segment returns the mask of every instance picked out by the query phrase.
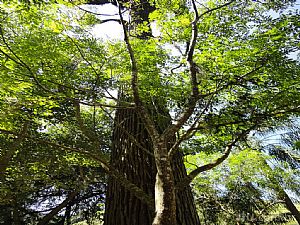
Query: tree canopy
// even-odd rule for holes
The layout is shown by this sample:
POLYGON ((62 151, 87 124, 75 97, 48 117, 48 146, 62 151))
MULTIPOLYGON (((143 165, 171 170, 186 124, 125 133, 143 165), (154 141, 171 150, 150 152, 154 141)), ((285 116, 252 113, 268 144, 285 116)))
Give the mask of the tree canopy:
MULTIPOLYGON (((0 223, 7 224, 68 224, 102 217, 104 211, 105 191, 109 179, 113 179, 154 212, 153 225, 176 224, 177 193, 192 185, 200 217, 203 224, 221 224, 220 219, 230 224, 244 213, 251 213, 242 224, 250 224, 253 220, 267 223, 268 204, 287 203, 288 199, 293 204, 286 191, 292 191, 298 197, 299 141, 299 136, 290 134, 285 143, 290 143, 289 147, 282 145, 263 145, 257 141, 256 135, 278 129, 297 119, 300 111, 300 67, 299 63, 300 37, 300 15, 294 1, 194 1, 155 1, 137 0, 130 2, 117 0, 110 6, 116 8, 117 15, 108 15, 98 6, 109 3, 105 1, 14 1, 1 1, 0 8, 0 181, 0 223), (151 196, 116 165, 126 161, 132 169, 135 160, 141 160, 143 154, 150 156, 155 165, 155 196, 151 196), (133 109, 139 118, 134 126, 144 124, 147 140, 140 140, 138 135, 131 134, 130 122, 116 119, 117 111, 133 109), (123 36, 112 39, 95 38, 95 27, 106 22, 113 22, 123 30, 123 36), (179 165, 176 154, 182 156, 188 173, 177 179, 175 163, 179 165), (117 129, 121 129, 128 143, 112 139, 117 129), (117 143, 125 147, 125 152, 118 156, 111 151, 117 143), (209 217, 208 211, 212 203, 217 212, 209 217), (127 154, 136 154, 132 162, 124 160, 127 154), (128 153, 132 145, 137 146, 138 152, 128 153), (270 166, 275 161, 280 163, 270 166)), ((96 32, 105 32, 97 28, 96 32)))

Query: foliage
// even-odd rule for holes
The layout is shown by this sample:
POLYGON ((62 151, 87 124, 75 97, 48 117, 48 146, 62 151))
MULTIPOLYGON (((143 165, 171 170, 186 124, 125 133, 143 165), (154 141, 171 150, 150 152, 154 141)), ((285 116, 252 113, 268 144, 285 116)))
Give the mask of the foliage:
MULTIPOLYGON (((173 124, 180 124, 179 128, 172 128, 178 136, 175 147, 180 147, 186 156, 186 165, 190 173, 220 157, 220 162, 212 164, 212 168, 224 161, 230 152, 234 153, 223 166, 202 174, 194 183, 195 192, 204 221, 208 224, 220 224, 220 220, 229 224, 247 214, 246 223, 252 220, 266 222, 270 211, 266 204, 276 203, 274 179, 280 178, 282 184, 290 184, 299 160, 283 153, 280 147, 269 148, 269 153, 289 163, 290 168, 281 166, 273 170, 265 163, 271 158, 245 145, 249 133, 275 128, 299 113, 300 98, 299 93, 299 62, 290 56, 300 51, 299 12, 288 11, 295 1, 208 1, 196 4, 197 11, 193 11, 194 4, 183 1, 160 1, 150 2, 156 8, 149 16, 151 22, 156 24, 158 36, 144 40, 135 37, 149 31, 148 23, 139 24, 135 31, 125 32, 125 42, 95 39, 89 31, 95 24, 104 22, 94 15, 83 12, 66 1, 21 1, 4 1, 0 6, 0 139, 1 161, 5 161, 4 173, 1 172, 0 205, 5 206, 3 214, 15 210, 20 211, 19 219, 27 223, 36 222, 46 215, 33 208, 42 203, 53 199, 54 205, 46 205, 47 209, 55 208, 59 199, 66 199, 70 192, 79 192, 71 207, 81 221, 85 219, 84 211, 90 211, 94 215, 103 209, 104 188, 106 181, 106 173, 116 175, 108 163, 112 143, 110 137, 113 131, 113 115, 118 107, 129 107, 153 105, 144 111, 156 125, 168 120, 164 116, 166 111, 172 116, 173 124), (124 102, 116 96, 117 89, 129 98, 124 102), (90 207, 82 204, 91 201, 90 207), (139 76, 134 81, 134 71, 139 76), (130 39, 126 43, 126 32, 130 39), (207 209, 213 207, 210 215, 207 209), (269 13, 276 12, 278 17, 269 13), (270 194, 266 202, 266 193, 270 194)), ((295 140, 292 148, 298 153, 299 140, 295 140)), ((56 219, 61 220, 68 218, 58 214, 56 219)), ((148 122, 148 132, 152 128, 148 122)))
MULTIPOLYGON (((250 149, 245 149, 236 154, 229 157, 228 161, 221 166, 206 173, 201 175, 193 182, 196 200, 201 218, 203 224, 234 224, 238 221, 242 224, 284 224, 288 221, 292 221, 293 217, 285 211, 279 209, 283 202, 276 196, 276 189, 274 186, 273 177, 282 176, 282 171, 271 170, 265 162, 271 158, 266 155, 250 149)), ((191 165, 189 161, 187 161, 187 166, 191 165)))

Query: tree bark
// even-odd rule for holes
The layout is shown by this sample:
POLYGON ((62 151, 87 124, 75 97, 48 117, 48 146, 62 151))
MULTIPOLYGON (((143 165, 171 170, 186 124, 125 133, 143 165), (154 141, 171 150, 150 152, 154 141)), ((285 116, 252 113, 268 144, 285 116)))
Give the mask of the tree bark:
POLYGON ((166 140, 162 140, 161 143, 158 143, 154 150, 157 171, 155 187, 155 206, 156 214, 152 225, 171 225, 176 224, 176 210, 175 189, 175 185, 172 167, 169 159, 168 158, 168 149, 164 141, 166 140))
MULTIPOLYGON (((156 171, 154 159, 152 155, 143 151, 142 147, 151 151, 152 147, 152 144, 148 135, 134 109, 120 109, 116 111, 115 120, 115 125, 112 142, 111 165, 124 174, 127 179, 137 185, 148 194, 154 198, 154 187, 156 171), (139 148, 133 139, 133 138, 139 143, 140 147, 139 148)), ((131 193, 112 178, 109 178, 106 198, 104 224, 107 225, 126 225, 151 224, 154 216, 154 211, 149 207, 138 199, 131 193)))
POLYGON ((282 191, 280 194, 282 195, 283 199, 284 202, 286 207, 291 213, 294 217, 298 223, 300 225, 300 215, 299 211, 290 198, 287 193, 283 190, 282 191))
MULTIPOLYGON (((162 196, 157 195, 158 192, 163 193, 164 201, 171 204, 167 208, 165 204, 162 210, 169 210, 168 217, 161 216, 160 207, 156 207, 156 212, 148 205, 142 202, 137 198, 128 190, 119 184, 117 181, 110 177, 108 183, 105 208, 104 225, 144 225, 159 224, 198 225, 200 223, 194 202, 191 190, 189 186, 179 192, 175 192, 175 185, 187 176, 182 156, 178 150, 174 155, 171 162, 161 161, 155 161, 153 144, 149 134, 146 129, 144 123, 136 109, 130 108, 118 108, 115 115, 115 122, 112 141, 111 165, 124 175, 127 179, 139 187, 147 194, 157 200, 162 196)), ((152 35, 149 23, 149 15, 155 8, 150 4, 148 0, 142 0, 130 6, 132 21, 130 29, 133 30, 140 24, 146 22, 149 26, 149 30, 137 35, 141 39, 149 39, 152 35)), ((161 134, 171 123, 171 118, 163 103, 156 103, 158 102, 146 106, 156 124, 156 128, 161 134)), ((168 143, 166 147, 165 155, 177 138, 173 137, 168 143)), ((120 93, 119 100, 130 101, 130 97, 126 97, 120 93)), ((120 6, 125 1, 120 1, 120 6)))
MULTIPOLYGON (((118 170, 123 173, 126 178, 138 186, 154 199, 155 183, 157 171, 154 159, 153 145, 141 119, 137 114, 135 109, 130 108, 124 109, 117 109, 115 117, 115 124, 112 143, 113 142, 111 158, 112 165, 118 170)), ((112 178, 109 178, 106 198, 104 224, 107 225, 151 225, 155 217, 155 213, 150 207, 139 200, 131 193, 112 178)), ((176 220, 178 225, 196 225, 200 224, 190 187, 188 187, 176 193, 176 220)), ((177 151, 173 157, 172 166, 174 173, 172 175, 176 184, 187 176, 181 152, 177 151)), ((168 124, 160 124, 161 129, 168 124)))

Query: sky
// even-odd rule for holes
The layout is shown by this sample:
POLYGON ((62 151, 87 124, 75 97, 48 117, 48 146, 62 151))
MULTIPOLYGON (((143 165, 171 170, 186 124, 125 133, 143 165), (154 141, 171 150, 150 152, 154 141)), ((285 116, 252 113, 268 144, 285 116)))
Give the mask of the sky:
MULTIPOLYGON (((112 40, 113 39, 122 39, 123 35, 123 33, 121 25, 116 22, 110 21, 111 22, 106 22, 102 24, 99 24, 94 27, 92 31, 96 38, 100 38, 112 40)), ((99 16, 100 19, 109 19, 107 18, 114 19, 119 19, 118 11, 117 7, 111 4, 104 4, 106 5, 98 6, 89 5, 81 6, 86 10, 101 14, 112 15, 114 15, 109 17, 105 16, 99 16)), ((300 12, 300 0, 297 0, 294 7, 291 9, 295 10, 299 10, 300 12)), ((279 14, 271 11, 271 15, 276 16, 280 15, 279 14)))
MULTIPOLYGON (((97 38, 110 39, 121 39, 123 35, 123 33, 121 25, 116 22, 112 21, 111 21, 100 24, 97 24, 92 30, 92 32, 95 36, 97 38)), ((81 6, 86 10, 101 14, 114 15, 112 16, 99 16, 99 19, 119 19, 118 11, 118 7, 111 5, 113 4, 107 4, 100 6, 95 6, 89 5, 81 6)))
MULTIPOLYGON (((91 32, 94 36, 96 38, 107 40, 119 40, 123 39, 123 35, 122 26, 118 23, 113 21, 109 21, 104 23, 95 25, 92 29, 91 32)), ((119 19, 118 11, 117 7, 111 4, 107 4, 100 6, 88 5, 80 6, 84 9, 95 13, 109 15, 113 15, 111 16, 98 16, 98 18, 103 20, 108 19, 119 19)), ((300 12, 300 0, 297 0, 294 7, 293 6, 292 10, 299 10, 300 12)), ((299 55, 299 51, 295 52, 289 54, 290 58, 296 59, 299 55)), ((277 17, 280 15, 279 14, 275 12, 270 12, 271 16, 277 17)), ((152 26, 153 34, 158 33, 158 31, 153 27, 152 26)), ((181 54, 175 50, 171 53, 176 55, 180 54, 179 55, 181 54)), ((128 14, 125 13, 125 17, 129 18, 128 14)))

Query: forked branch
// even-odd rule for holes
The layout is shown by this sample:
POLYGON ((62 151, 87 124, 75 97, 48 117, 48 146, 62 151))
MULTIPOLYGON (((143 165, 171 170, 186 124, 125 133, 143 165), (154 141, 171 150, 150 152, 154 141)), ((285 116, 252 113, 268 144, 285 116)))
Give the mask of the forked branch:
POLYGON ((154 140, 158 137, 159 137, 159 133, 157 130, 153 120, 151 118, 149 114, 143 105, 142 101, 139 94, 138 79, 138 70, 137 63, 131 44, 129 40, 129 36, 127 31, 127 27, 124 20, 119 2, 117 0, 117 4, 119 9, 119 14, 123 31, 124 37, 124 41, 126 45, 128 52, 130 56, 131 66, 131 87, 133 94, 133 98, 134 102, 139 114, 143 119, 145 123, 145 126, 149 133, 150 137, 154 140))
POLYGON ((191 94, 186 108, 179 117, 177 121, 164 132, 164 135, 168 137, 173 135, 183 126, 193 113, 196 106, 198 100, 202 97, 199 93, 198 83, 197 78, 198 69, 199 69, 193 59, 195 47, 197 42, 198 32, 198 27, 197 25, 200 19, 205 15, 209 13, 227 6, 236 1, 235 0, 228 2, 224 4, 208 10, 203 13, 199 15, 196 2, 195 0, 192 0, 192 6, 194 13, 194 18, 191 24, 192 28, 191 38, 188 44, 189 48, 188 47, 186 59, 189 67, 190 72, 190 76, 191 94))
POLYGON ((223 154, 218 158, 214 161, 210 163, 204 165, 197 168, 191 172, 180 182, 176 185, 176 189, 180 191, 190 184, 196 176, 197 176, 202 172, 209 170, 219 165, 226 160, 231 152, 232 148, 235 146, 238 141, 247 135, 250 131, 254 129, 255 126, 253 126, 248 129, 241 132, 231 143, 227 145, 223 154))

